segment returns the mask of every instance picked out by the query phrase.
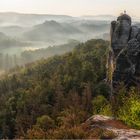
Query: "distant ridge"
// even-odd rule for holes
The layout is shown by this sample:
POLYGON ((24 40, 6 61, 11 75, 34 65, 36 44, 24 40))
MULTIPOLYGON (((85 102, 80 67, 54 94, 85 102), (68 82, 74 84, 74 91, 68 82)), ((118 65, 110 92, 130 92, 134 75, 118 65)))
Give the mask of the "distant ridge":
POLYGON ((9 15, 7 14, 12 15, 30 15, 43 16, 60 16, 73 17, 68 15, 64 15, 50 14, 43 14, 31 13, 27 13, 13 12, 0 12, 0 16, 1 14, 5 14, 9 15))
POLYGON ((85 15, 80 18, 88 19, 101 20, 110 20, 108 21, 116 19, 116 16, 110 15, 85 15))
POLYGON ((23 16, 27 15, 38 16, 55 16, 59 17, 64 16, 62 17, 76 18, 81 17, 79 18, 83 17, 87 17, 91 18, 92 16, 92 18, 99 17, 105 17, 112 18, 116 18, 116 16, 110 15, 87 15, 77 16, 65 15, 61 14, 63 15, 59 14, 61 15, 57 14, 44 14, 30 13, 26 13, 12 12, 0 12, 0 16, 1 14, 4 15, 25 15, 23 16))

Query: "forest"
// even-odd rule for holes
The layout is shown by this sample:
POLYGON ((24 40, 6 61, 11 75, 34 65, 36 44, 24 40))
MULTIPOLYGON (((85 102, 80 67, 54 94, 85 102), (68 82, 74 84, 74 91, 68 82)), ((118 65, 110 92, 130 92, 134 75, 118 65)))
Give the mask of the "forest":
POLYGON ((120 82, 120 86, 114 94, 114 100, 110 100, 110 89, 108 85, 105 81, 106 75, 106 64, 109 47, 109 42, 99 39, 93 39, 84 43, 80 43, 64 54, 57 54, 48 58, 43 58, 34 62, 24 65, 26 66, 17 67, 6 74, 1 76, 0 81, 0 138, 7 138, 11 139, 15 138, 38 139, 76 139, 93 138, 97 139, 103 137, 103 134, 96 131, 89 131, 87 127, 82 125, 91 115, 99 114, 113 116, 125 122, 129 126, 133 128, 140 129, 140 119, 139 121, 140 113, 140 92, 137 87, 131 87, 127 90, 120 82))

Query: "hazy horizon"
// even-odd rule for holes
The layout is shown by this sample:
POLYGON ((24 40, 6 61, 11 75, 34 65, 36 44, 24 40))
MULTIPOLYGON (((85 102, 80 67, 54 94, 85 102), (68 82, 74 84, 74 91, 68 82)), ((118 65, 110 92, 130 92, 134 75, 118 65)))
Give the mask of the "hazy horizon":
POLYGON ((92 14, 91 15, 89 14, 77 15, 73 16, 75 15, 63 14, 59 14, 55 13, 57 14, 53 13, 39 13, 29 12, 25 12, 11 11, 0 11, 0 14, 8 13, 19 14, 25 14, 29 15, 27 14, 40 15, 54 15, 58 16, 56 15, 60 16, 58 15, 67 16, 76 17, 89 16, 114 16, 114 17, 118 15, 108 14, 92 14))
POLYGON ((93 0, 95 1, 87 0, 72 0, 68 1, 64 0, 9 0, 1 0, 0 3, 0 12, 12 12, 30 14, 44 14, 63 15, 75 16, 92 15, 112 15, 116 16, 125 10, 126 10, 129 15, 132 16, 140 17, 140 8, 139 10, 140 1, 138 0, 129 1, 127 0, 119 0, 115 1, 111 0, 93 0))

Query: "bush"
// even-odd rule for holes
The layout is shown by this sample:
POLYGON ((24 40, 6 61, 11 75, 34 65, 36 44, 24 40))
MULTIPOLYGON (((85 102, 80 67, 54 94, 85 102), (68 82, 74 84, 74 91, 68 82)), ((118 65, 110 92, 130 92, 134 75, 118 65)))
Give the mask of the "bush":
POLYGON ((80 125, 83 121, 85 121, 86 116, 86 112, 77 108, 70 107, 70 108, 63 110, 65 111, 60 112, 59 118, 58 116, 57 118, 58 124, 59 126, 68 127, 68 128, 80 125))
POLYGON ((29 139, 46 139, 47 137, 46 136, 46 132, 43 132, 45 131, 40 128, 36 126, 35 125, 33 129, 29 129, 27 132, 26 138, 29 139))
POLYGON ((52 132, 51 137, 48 136, 49 138, 54 139, 83 139, 87 138, 87 134, 84 129, 80 126, 74 126, 76 127, 69 128, 61 127, 52 132))
POLYGON ((37 121, 36 125, 40 127, 42 129, 46 130, 51 129, 55 127, 55 123, 53 119, 52 119, 47 115, 43 115, 43 116, 38 118, 37 121))
POLYGON ((127 99, 125 100, 124 105, 120 108, 119 113, 118 115, 121 120, 122 120, 128 125, 132 127, 140 129, 140 96, 135 94, 131 94, 131 96, 127 99))
POLYGON ((101 95, 100 95, 96 97, 95 97, 92 102, 93 108, 93 114, 99 114, 111 116, 112 115, 111 106, 105 97, 101 95))

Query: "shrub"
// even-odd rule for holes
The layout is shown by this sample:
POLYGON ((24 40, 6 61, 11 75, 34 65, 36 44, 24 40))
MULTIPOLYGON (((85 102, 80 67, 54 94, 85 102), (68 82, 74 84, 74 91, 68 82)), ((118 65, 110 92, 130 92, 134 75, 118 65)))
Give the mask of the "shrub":
POLYGON ((45 139, 46 137, 46 132, 43 132, 45 131, 40 128, 36 126, 32 129, 29 129, 27 132, 26 138, 29 139, 45 139))
POLYGON ((44 115, 42 116, 38 118, 37 117, 37 121, 36 125, 38 126, 42 129, 46 130, 51 129, 55 127, 55 123, 53 119, 51 119, 48 115, 44 115))
POLYGON ((82 123, 85 119, 86 118, 85 115, 86 117, 86 112, 77 108, 69 107, 71 108, 65 109, 65 110, 61 112, 59 117, 57 117, 58 125, 61 126, 70 128, 71 127, 77 126, 82 123))
POLYGON ((105 97, 101 95, 100 95, 96 97, 95 97, 92 102, 93 108, 93 114, 99 114, 111 116, 112 115, 111 106, 105 97))
POLYGON ((51 137, 48 138, 55 139, 82 139, 87 138, 87 134, 81 126, 76 126, 74 127, 69 128, 67 127, 68 128, 62 127, 61 127, 52 132, 51 137))
POLYGON ((118 115, 121 120, 122 120, 128 125, 132 127, 134 127, 140 129, 140 96, 135 94, 133 94, 127 99, 126 99, 122 107, 120 108, 119 113, 118 115))

